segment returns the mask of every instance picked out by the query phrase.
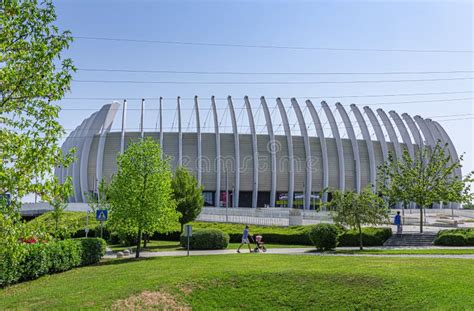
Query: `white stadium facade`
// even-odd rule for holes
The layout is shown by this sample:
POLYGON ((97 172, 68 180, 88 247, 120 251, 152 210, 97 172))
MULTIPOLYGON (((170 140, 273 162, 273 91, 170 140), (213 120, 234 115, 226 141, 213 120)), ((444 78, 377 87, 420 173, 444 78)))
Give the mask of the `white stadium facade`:
MULTIPOLYGON (((323 188, 361 191, 364 187, 376 184, 377 167, 387 159, 390 153, 400 159, 405 148, 412 157, 421 146, 435 146, 438 141, 447 145, 446 149, 454 161, 459 158, 450 137, 439 123, 430 119, 391 111, 387 113, 381 109, 373 110, 367 106, 361 109, 354 104, 347 106, 338 103, 330 107, 325 101, 315 105, 309 100, 300 103, 294 98, 289 99, 286 106, 283 99, 277 98, 270 101, 261 96, 258 106, 253 106, 248 97, 244 98, 240 116, 236 117, 235 100, 229 96, 217 103, 214 97, 210 98, 207 118, 212 129, 204 132, 201 124, 202 113, 198 97, 193 98, 192 117, 195 124, 191 131, 183 131, 181 101, 179 97, 172 104, 176 108, 177 126, 175 131, 166 131, 163 127, 163 99, 156 103, 158 112, 159 126, 155 131, 145 131, 143 125, 144 104, 142 100, 140 129, 133 131, 126 129, 127 102, 107 104, 84 120, 66 139, 61 147, 65 151, 76 148, 76 161, 68 168, 56 168, 55 173, 61 182, 71 176, 75 192, 69 202, 86 202, 86 193, 96 192, 97 184, 101 179, 109 180, 117 169, 117 156, 126 149, 129 143, 142 137, 151 137, 162 145, 163 156, 168 157, 172 168, 181 165, 189 169, 203 187, 203 194, 207 206, 224 206, 227 197, 229 206, 240 207, 301 207, 309 210, 323 188), (223 130, 221 109, 215 107, 219 104, 230 117, 229 131, 223 130), (121 129, 111 131, 114 120, 118 111, 121 111, 121 129), (255 118, 257 109, 265 121, 261 129, 257 129, 255 118), (248 132, 241 131, 240 117, 245 118, 248 125, 248 132), (290 123, 289 114, 293 115, 295 123, 290 123)), ((323 195, 322 200, 330 199, 330 192, 323 195)), ((462 176, 459 169, 455 174, 462 176)))

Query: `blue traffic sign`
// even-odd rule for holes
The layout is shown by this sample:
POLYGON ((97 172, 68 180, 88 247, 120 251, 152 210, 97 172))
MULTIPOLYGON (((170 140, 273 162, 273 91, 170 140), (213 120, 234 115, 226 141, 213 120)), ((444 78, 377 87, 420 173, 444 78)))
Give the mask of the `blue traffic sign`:
POLYGON ((108 210, 102 209, 96 211, 96 220, 99 221, 107 221, 108 217, 108 210))

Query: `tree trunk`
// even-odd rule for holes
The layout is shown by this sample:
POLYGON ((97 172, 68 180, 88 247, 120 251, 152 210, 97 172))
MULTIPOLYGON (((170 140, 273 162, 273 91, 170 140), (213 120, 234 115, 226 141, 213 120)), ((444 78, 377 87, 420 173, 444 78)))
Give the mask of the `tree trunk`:
POLYGON ((184 233, 183 232, 184 224, 182 223, 179 224, 181 225, 180 234, 184 233))
POLYGON ((424 207, 420 206, 420 233, 423 233, 423 208, 424 207))
POLYGON ((138 237, 137 241, 138 239, 137 245, 135 258, 139 258, 140 249, 142 236, 142 231, 143 230, 139 229, 138 233, 138 237))
POLYGON ((146 248, 147 246, 148 238, 148 234, 146 233, 144 234, 143 243, 143 248, 146 248))
POLYGON ((363 250, 363 242, 362 231, 360 223, 358 227, 359 231, 359 238, 360 246, 360 250, 363 250))

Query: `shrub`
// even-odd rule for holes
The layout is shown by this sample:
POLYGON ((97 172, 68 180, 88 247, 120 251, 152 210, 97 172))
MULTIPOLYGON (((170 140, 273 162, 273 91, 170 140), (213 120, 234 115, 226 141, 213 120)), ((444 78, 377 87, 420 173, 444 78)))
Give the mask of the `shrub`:
POLYGON ((86 265, 98 262, 105 252, 105 241, 98 238, 93 238, 89 239, 78 239, 57 241, 46 243, 36 243, 32 244, 24 243, 20 243, 16 244, 19 250, 14 256, 8 253, 3 253, 0 262, 0 287, 21 281, 32 280, 44 275, 68 270, 81 265, 86 265))
MULTIPOLYGON (((384 228, 366 227, 362 229, 362 237, 364 246, 382 246, 387 239, 391 237, 392 233, 391 228, 384 228)), ((354 229, 342 232, 338 237, 338 246, 359 246, 359 232, 354 229)))
MULTIPOLYGON (((223 249, 227 247, 230 239, 228 234, 220 230, 216 229, 207 229, 203 230, 196 230, 190 238, 190 249, 200 250, 213 249, 223 249)), ((180 241, 182 247, 187 247, 187 238, 182 234, 180 241)))
POLYGON ((94 264, 99 262, 101 258, 105 255, 106 247, 106 243, 104 239, 98 238, 81 238, 76 240, 81 243, 82 248, 82 252, 81 265, 89 265, 94 264))
POLYGON ((319 224, 312 227, 308 232, 309 237, 310 239, 318 250, 330 250, 335 248, 337 243, 337 229, 335 225, 329 224, 319 224))
POLYGON ((474 231, 470 231, 472 232, 468 232, 465 236, 466 240, 466 245, 469 246, 474 246, 474 231))
POLYGON ((434 243, 435 245, 454 246, 465 246, 466 244, 466 236, 460 233, 445 233, 440 235, 435 239, 434 243))

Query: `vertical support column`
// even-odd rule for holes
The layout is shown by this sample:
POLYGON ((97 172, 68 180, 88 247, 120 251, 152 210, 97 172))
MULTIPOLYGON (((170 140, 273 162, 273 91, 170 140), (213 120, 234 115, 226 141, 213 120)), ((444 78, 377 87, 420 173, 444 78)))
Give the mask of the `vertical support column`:
POLYGON ((240 147, 238 130, 237 123, 235 115, 235 112, 231 96, 227 96, 230 115, 232 123, 233 130, 234 136, 234 140, 235 162, 235 175, 233 197, 233 207, 239 207, 239 203, 240 181, 240 147))
POLYGON ((305 151, 306 169, 305 194, 304 209, 310 209, 312 186, 312 171, 311 152, 308 134, 304 118, 302 112, 298 103, 296 99, 292 98, 291 100, 294 111, 295 109, 296 116, 298 120, 299 125, 301 134, 303 137, 305 151))
POLYGON ((376 116, 372 110, 367 106, 364 106, 364 111, 368 117, 371 123, 373 129, 375 133, 377 140, 380 144, 381 145, 382 157, 384 163, 387 161, 388 157, 388 149, 384 134, 383 133, 381 126, 376 116))
POLYGON ((290 127, 289 126, 288 117, 280 97, 276 99, 277 104, 281 117, 286 137, 287 137, 288 152, 289 164, 289 168, 288 172, 289 176, 288 185, 288 208, 293 208, 294 190, 294 155, 293 144, 290 127))
POLYGON ((146 100, 142 99, 141 104, 141 110, 140 123, 141 139, 145 138, 144 137, 144 113, 145 105, 145 101, 146 100))
POLYGON ((177 166, 182 166, 182 132, 181 113, 181 107, 180 98, 178 95, 177 99, 177 103, 178 123, 178 161, 177 166))
POLYGON ((269 203, 270 207, 275 207, 276 195, 276 185, 277 187, 276 178, 277 165, 276 160, 276 152, 275 139, 274 135, 272 122, 271 117, 265 97, 261 96, 261 102, 262 108, 264 112, 267 130, 269 138, 270 146, 269 144, 270 149, 271 163, 271 182, 270 201, 269 203))
POLYGON ((413 144, 411 140, 407 129, 400 116, 393 110, 389 112, 390 117, 391 116, 395 123, 398 129, 403 141, 406 146, 411 158, 414 159, 415 155, 413 144))
POLYGON ((330 125, 333 136, 335 140, 338 156, 338 165, 339 175, 338 173, 339 181, 339 189, 344 192, 345 188, 345 174, 344 155, 342 142, 339 131, 338 127, 333 114, 331 110, 325 101, 322 101, 321 104, 330 125))
POLYGON ((194 96, 195 105, 196 119, 197 139, 197 177, 198 185, 201 185, 202 167, 201 163, 202 159, 202 139, 201 135, 200 116, 200 112, 199 107, 198 96, 194 96))
POLYGON ((375 154, 373 145, 367 125, 363 116, 359 109, 355 104, 351 104, 351 109, 353 112, 361 130, 363 138, 364 138, 368 152, 369 164, 369 168, 370 180, 372 191, 376 191, 376 177, 377 173, 376 171, 375 154))
POLYGON ((161 158, 163 158, 164 139, 163 128, 163 115, 162 111, 163 101, 163 97, 160 97, 159 106, 159 113, 160 131, 160 142, 161 158))
POLYGON ((252 139, 253 163, 253 174, 252 197, 252 208, 257 208, 258 190, 258 170, 259 166, 258 160, 257 137, 255 129, 255 125, 253 115, 252 109, 250 104, 248 96, 245 96, 244 99, 251 133, 252 139))
POLYGON ((395 153, 395 157, 400 160, 403 158, 402 153, 401 147, 398 140, 396 133, 390 120, 383 109, 377 109, 377 112, 381 119, 385 128, 387 131, 389 138, 392 143, 394 147, 395 153))
POLYGON ((127 104, 127 100, 124 100, 123 103, 122 115, 121 134, 120 152, 121 154, 124 152, 125 144, 125 138, 126 122, 127 104))
MULTIPOLYGON (((317 135, 320 143, 322 155, 322 168, 323 172, 322 185, 323 190, 328 189, 329 185, 328 157, 327 146, 323 128, 319 117, 311 101, 306 99, 306 104, 311 115, 313 122, 315 126, 317 135)), ((327 202, 327 191, 324 191, 322 197, 322 202, 327 202)))
POLYGON ((336 107, 342 119, 346 129, 348 135, 351 142, 354 157, 355 165, 355 188, 356 192, 360 193, 361 189, 361 183, 360 160, 360 155, 359 151, 358 144, 352 124, 346 111, 342 104, 336 102, 336 107))
MULTIPOLYGON (((213 112, 214 126, 215 130, 216 146, 216 192, 215 197, 216 197, 215 201, 216 207, 220 207, 220 200, 221 172, 221 159, 220 142, 220 138, 219 127, 218 116, 215 102, 215 98, 213 95, 211 98, 211 107, 213 112)), ((228 193, 226 193, 227 197, 228 193)))

